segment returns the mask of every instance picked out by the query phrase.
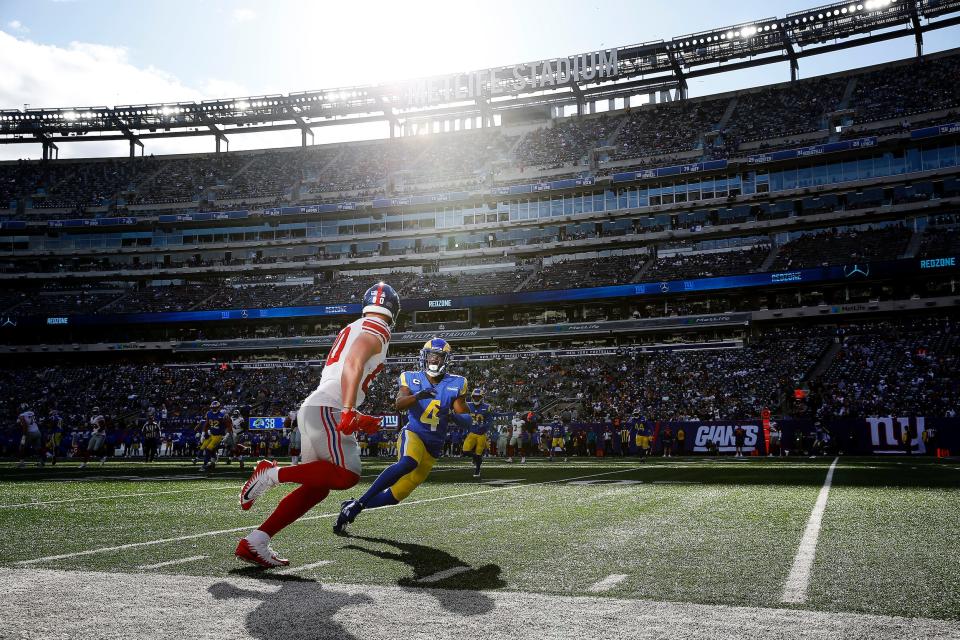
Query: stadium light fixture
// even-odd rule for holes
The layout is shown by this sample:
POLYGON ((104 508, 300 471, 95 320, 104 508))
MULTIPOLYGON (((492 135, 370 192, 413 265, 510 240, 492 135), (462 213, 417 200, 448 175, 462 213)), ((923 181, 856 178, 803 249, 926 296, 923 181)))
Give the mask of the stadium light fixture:
POLYGON ((241 101, 236 103, 236 108, 242 111, 246 111, 250 108, 250 104, 245 101, 241 101))

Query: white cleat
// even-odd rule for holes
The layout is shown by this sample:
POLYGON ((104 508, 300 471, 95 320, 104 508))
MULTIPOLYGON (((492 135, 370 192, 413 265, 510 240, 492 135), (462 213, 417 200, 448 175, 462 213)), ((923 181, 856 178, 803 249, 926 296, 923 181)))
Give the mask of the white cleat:
POLYGON ((245 510, 249 510, 256 499, 270 488, 279 483, 272 478, 273 475, 267 472, 277 466, 275 461, 262 460, 256 466, 250 477, 243 486, 240 494, 239 501, 241 509, 245 510))
POLYGON ((270 538, 265 534, 258 536, 252 534, 240 540, 235 551, 236 557, 246 562, 266 568, 280 567, 290 565, 289 560, 279 557, 269 544, 270 538))

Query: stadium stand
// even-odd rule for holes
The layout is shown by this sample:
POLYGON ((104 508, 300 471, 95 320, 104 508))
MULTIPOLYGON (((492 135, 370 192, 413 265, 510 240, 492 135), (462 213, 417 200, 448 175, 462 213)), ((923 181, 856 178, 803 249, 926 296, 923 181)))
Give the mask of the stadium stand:
POLYGON ((903 131, 902 124, 866 130, 862 125, 893 120, 936 123, 955 121, 960 98, 952 83, 937 83, 936 78, 956 76, 960 55, 952 54, 916 62, 908 61, 867 71, 859 70, 736 92, 724 97, 708 97, 591 115, 565 118, 523 134, 521 138, 495 130, 476 130, 301 149, 121 160, 61 161, 0 163, 0 210, 20 199, 29 199, 32 218, 58 219, 70 214, 95 215, 90 208, 153 205, 193 204, 215 210, 224 202, 297 200, 306 203, 323 201, 339 192, 369 196, 394 192, 418 192, 417 185, 460 180, 462 185, 481 185, 505 167, 491 168, 492 161, 512 163, 512 174, 527 168, 557 168, 573 164, 577 172, 590 165, 592 149, 611 148, 600 160, 632 168, 700 158, 733 157, 744 143, 757 143, 765 151, 804 144, 791 138, 816 132, 826 135, 832 113, 845 109, 854 113, 859 135, 903 131), (842 98, 851 82, 855 86, 847 105, 842 98))

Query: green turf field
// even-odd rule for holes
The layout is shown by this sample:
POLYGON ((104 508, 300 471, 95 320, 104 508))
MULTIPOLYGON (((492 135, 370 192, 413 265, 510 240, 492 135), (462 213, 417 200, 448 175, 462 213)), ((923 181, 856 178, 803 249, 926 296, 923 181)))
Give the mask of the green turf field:
POLYGON ((476 630, 498 629, 508 637, 582 637, 588 624, 597 637, 903 637, 960 637, 960 463, 925 459, 838 459, 802 603, 784 603, 784 588, 832 459, 684 459, 638 461, 621 459, 517 464, 489 461, 479 482, 464 460, 442 459, 426 483, 400 506, 364 512, 343 538, 330 531, 340 500, 361 493, 388 461, 366 461, 362 484, 347 494, 335 494, 275 538, 273 546, 293 564, 281 575, 248 567, 232 557, 237 538, 261 522, 292 484, 270 490, 246 513, 237 507, 237 492, 247 474, 223 464, 207 479, 188 463, 110 463, 81 471, 71 462, 43 469, 0 467, 0 586, 16 598, 51 598, 51 611, 24 602, 22 614, 0 618, 0 638, 33 637, 31 630, 62 625, 63 610, 82 609, 93 592, 106 617, 89 631, 95 637, 162 637, 184 616, 161 608, 154 617, 175 617, 134 633, 114 609, 157 597, 183 603, 198 637, 407 637, 396 626, 419 628, 420 613, 397 603, 421 603, 437 625, 446 615, 454 621, 432 637, 474 637, 476 630), (306 602, 329 613, 315 631, 303 630, 312 624, 306 602), (221 625, 196 620, 206 607, 221 625))

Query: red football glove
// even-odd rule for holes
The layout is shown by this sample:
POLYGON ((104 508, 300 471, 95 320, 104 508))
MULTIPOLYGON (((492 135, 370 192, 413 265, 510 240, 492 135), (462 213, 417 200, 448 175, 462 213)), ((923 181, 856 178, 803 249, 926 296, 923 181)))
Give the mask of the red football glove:
POLYGON ((341 418, 336 430, 345 435, 350 435, 361 430, 369 434, 375 433, 379 430, 383 418, 367 415, 359 412, 354 409, 343 410, 341 414, 341 418))

